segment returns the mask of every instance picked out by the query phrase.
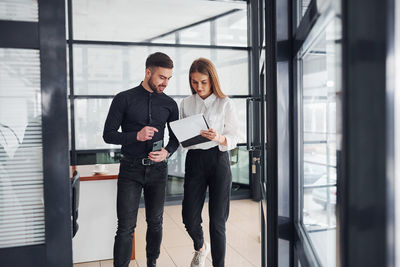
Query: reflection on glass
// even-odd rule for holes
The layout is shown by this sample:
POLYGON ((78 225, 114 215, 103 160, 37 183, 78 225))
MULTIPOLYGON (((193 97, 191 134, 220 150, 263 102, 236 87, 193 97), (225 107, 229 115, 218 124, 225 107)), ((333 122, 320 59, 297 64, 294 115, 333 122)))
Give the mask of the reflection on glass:
POLYGON ((301 171, 303 191, 302 200, 303 209, 302 221, 308 232, 314 248, 323 266, 335 266, 336 248, 336 219, 335 215, 336 201, 336 94, 338 88, 336 84, 336 65, 338 61, 335 44, 335 25, 333 19, 308 49, 299 61, 301 72, 302 106, 302 140, 301 171))
POLYGON ((38 0, 2 0, 0 3, 0 20, 26 21, 34 22, 38 22, 38 0))
POLYGON ((23 49, 0 49, 0 162, 0 248, 41 244, 45 243, 43 189, 43 159, 41 107, 40 74, 40 68, 39 51, 23 49))
POLYGON ((248 52, 244 50, 211 49, 205 48, 180 48, 137 46, 130 46, 74 45, 74 91, 76 95, 113 95, 121 91, 137 86, 143 80, 145 61, 149 54, 159 51, 168 54, 174 62, 174 67, 173 76, 165 92, 170 95, 187 95, 191 94, 188 79, 189 67, 194 60, 200 57, 206 57, 213 61, 217 68, 222 88, 227 95, 248 95, 249 90, 248 75, 248 52))
POLYGON ((111 103, 111 99, 75 99, 75 139, 76 149, 80 150, 83 149, 90 149, 113 148, 120 148, 120 146, 105 143, 102 136, 104 125, 109 109, 111 103))

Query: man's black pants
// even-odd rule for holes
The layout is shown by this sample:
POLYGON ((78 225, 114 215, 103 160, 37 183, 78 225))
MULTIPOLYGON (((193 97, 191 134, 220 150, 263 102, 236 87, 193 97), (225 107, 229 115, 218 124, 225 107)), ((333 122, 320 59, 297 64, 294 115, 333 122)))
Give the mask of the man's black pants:
POLYGON ((167 162, 162 162, 147 166, 142 165, 141 160, 129 160, 123 157, 121 160, 119 176, 118 175, 117 207, 118 227, 115 239, 114 248, 114 267, 128 267, 132 252, 132 238, 136 225, 140 198, 143 188, 144 194, 145 208, 147 225, 146 240, 146 255, 148 259, 158 259, 160 252, 160 248, 162 237, 162 227, 164 206, 167 177, 167 162))
POLYGON ((207 150, 195 149, 197 150, 189 150, 186 157, 184 191, 184 196, 182 208, 183 221, 188 232, 194 243, 194 249, 198 250, 203 247, 204 239, 203 232, 201 224, 202 222, 201 214, 206 195, 207 186, 209 190, 209 205, 211 253, 212 253, 213 266, 224 267, 226 244, 225 225, 229 214, 230 196, 232 180, 229 157, 228 152, 223 152, 219 151, 218 146, 207 150))

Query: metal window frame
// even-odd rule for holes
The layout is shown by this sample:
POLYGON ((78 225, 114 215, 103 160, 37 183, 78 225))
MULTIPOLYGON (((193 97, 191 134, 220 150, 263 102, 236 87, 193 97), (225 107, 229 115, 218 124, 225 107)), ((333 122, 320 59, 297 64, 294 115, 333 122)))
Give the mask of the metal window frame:
MULTIPOLYGON (((278 231, 278 152, 277 112, 277 35, 277 8, 279 5, 276 0, 266 0, 265 5, 265 34, 266 40, 265 67, 266 79, 265 94, 262 102, 267 101, 265 118, 267 123, 266 132, 267 134, 266 139, 263 143, 266 147, 266 156, 268 163, 266 167, 266 172, 267 182, 266 180, 267 229, 266 233, 267 237, 267 245, 266 266, 278 266, 278 262, 279 258, 278 253, 278 240, 279 236, 278 231)), ((264 133, 261 137, 264 138, 264 133)))
POLYGON ((2 48, 18 48, 35 49, 39 49, 39 42, 38 23, 36 22, 12 21, 0 20, 0 33, 1 31, 0 46, 2 48))

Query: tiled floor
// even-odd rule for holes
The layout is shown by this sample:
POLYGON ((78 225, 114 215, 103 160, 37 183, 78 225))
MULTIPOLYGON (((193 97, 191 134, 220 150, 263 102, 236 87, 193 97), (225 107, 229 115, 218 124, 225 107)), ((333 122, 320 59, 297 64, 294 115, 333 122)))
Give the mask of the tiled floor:
MULTIPOLYGON (((227 241, 226 266, 233 267, 261 266, 261 245, 259 241, 260 231, 260 222, 259 203, 248 200, 236 200, 231 202, 230 214, 227 225, 227 241)), ((163 229, 163 238, 161 250, 161 254, 157 262, 157 266, 162 267, 186 267, 190 266, 190 261, 193 254, 193 248, 192 241, 186 232, 181 217, 181 205, 176 206, 166 206, 165 209, 163 229)), ((146 267, 145 248, 145 236, 146 224, 144 214, 144 209, 140 209, 138 219, 136 231, 136 260, 131 261, 130 267, 146 267)), ((75 267, 112 267, 112 260, 106 260, 84 263, 74 264, 75 267)), ((208 211, 208 206, 206 202, 203 211, 203 227, 205 234, 205 239, 209 242, 208 211)), ((212 266, 210 254, 205 266, 212 266)))

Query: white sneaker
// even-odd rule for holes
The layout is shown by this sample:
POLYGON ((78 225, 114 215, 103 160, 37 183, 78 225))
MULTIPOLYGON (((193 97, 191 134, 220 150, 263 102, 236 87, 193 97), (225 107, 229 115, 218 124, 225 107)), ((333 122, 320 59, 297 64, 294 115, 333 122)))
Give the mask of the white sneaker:
POLYGON ((196 251, 194 252, 195 254, 191 262, 191 263, 190 267, 204 267, 206 259, 207 256, 210 251, 210 245, 208 242, 204 242, 204 249, 201 251, 196 251))

